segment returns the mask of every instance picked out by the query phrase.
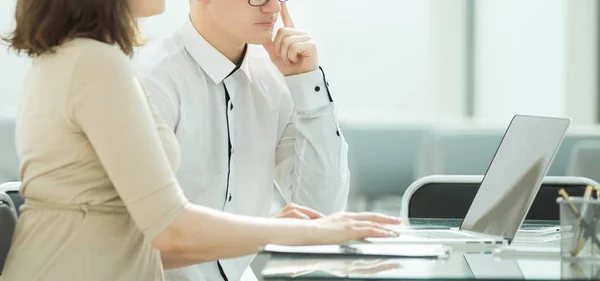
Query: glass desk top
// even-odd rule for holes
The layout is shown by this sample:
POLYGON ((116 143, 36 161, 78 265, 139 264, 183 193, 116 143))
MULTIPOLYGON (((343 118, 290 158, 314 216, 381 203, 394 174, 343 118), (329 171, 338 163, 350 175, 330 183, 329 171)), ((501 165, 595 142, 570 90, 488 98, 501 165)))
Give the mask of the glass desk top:
MULTIPOLYGON (((477 250, 453 249, 449 257, 436 259, 380 258, 341 257, 288 254, 260 254, 266 262, 258 280, 337 280, 341 279, 362 280, 412 280, 453 279, 457 280, 480 279, 525 280, 559 280, 600 279, 600 264, 587 262, 573 263, 562 259, 556 254, 545 255, 541 254, 496 254, 489 250, 477 250)), ((411 226, 417 228, 452 228, 460 226, 461 220, 435 219, 411 220, 411 226)), ((543 242, 535 246, 528 242, 516 242, 510 247, 535 247, 550 249, 556 253, 559 249, 559 242, 543 242)), ((526 221, 521 229, 532 229, 540 227, 557 226, 558 221, 526 221)))
MULTIPOLYGON (((409 223, 412 228, 434 229, 438 229, 459 228, 462 222, 462 219, 442 219, 428 218, 426 219, 422 218, 417 219, 410 219, 409 223)), ((525 220, 521 228, 522 229, 529 229, 543 227, 554 226, 559 225, 559 221, 528 220, 525 220)))

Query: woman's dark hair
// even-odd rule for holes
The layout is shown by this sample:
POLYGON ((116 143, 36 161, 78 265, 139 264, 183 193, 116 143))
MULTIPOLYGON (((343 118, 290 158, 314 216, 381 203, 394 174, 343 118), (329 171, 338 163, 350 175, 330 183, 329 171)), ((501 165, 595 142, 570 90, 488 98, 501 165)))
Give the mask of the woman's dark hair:
POLYGON ((69 39, 80 38, 90 38, 113 45, 117 45, 127 54, 131 56, 135 47, 141 44, 138 30, 137 21, 130 9, 129 0, 17 0, 15 15, 16 23, 15 30, 2 40, 8 43, 10 49, 26 53, 30 58, 49 52, 53 52, 55 48, 69 39))

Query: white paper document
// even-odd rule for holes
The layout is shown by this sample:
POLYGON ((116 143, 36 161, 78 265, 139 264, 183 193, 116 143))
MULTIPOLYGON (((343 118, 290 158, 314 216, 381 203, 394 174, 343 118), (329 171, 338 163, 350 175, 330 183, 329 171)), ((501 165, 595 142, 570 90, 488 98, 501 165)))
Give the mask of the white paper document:
POLYGON ((447 256, 449 253, 449 247, 439 244, 428 244, 424 245, 420 244, 362 244, 340 245, 306 246, 286 246, 269 244, 262 251, 276 253, 297 254, 334 255, 349 255, 366 256, 389 257, 425 258, 435 258, 447 256))

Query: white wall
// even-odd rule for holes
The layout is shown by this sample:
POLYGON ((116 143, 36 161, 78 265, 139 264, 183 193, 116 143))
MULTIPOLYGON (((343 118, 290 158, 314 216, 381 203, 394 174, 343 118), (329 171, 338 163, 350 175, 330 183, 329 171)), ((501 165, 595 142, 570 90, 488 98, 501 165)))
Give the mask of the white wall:
POLYGON ((598 114, 598 94, 597 89, 598 85, 597 76, 598 78, 596 62, 598 54, 597 35, 598 21, 597 17, 598 5, 598 0, 578 0, 576 1, 567 1, 566 6, 566 19, 567 24, 566 33, 566 55, 567 61, 565 94, 567 99, 566 110, 568 114, 574 122, 583 123, 592 123, 596 122, 598 114))
MULTIPOLYGON (((298 27, 309 30, 317 42, 320 50, 321 63, 326 70, 343 119, 368 121, 437 122, 460 119, 465 111, 466 74, 465 61, 466 0, 381 0, 369 6, 358 0, 301 0, 288 3, 298 27)), ((596 12, 597 0, 487 0, 477 2, 476 32, 475 113, 478 118, 504 121, 515 113, 541 114, 572 117, 576 123, 593 123, 596 115, 596 12)), ((12 110, 16 107, 23 76, 30 60, 6 52, 4 48, 0 48, 0 113, 12 110)), ((143 32, 152 40, 167 36, 178 28, 186 18, 188 6, 187 0, 167 0, 167 10, 164 14, 142 21, 143 32)), ((4 33, 11 29, 15 0, 0 0, 0 32, 4 33)))
POLYGON ((157 40, 164 37, 167 37, 179 28, 187 18, 189 8, 189 4, 188 0, 166 0, 166 11, 160 15, 140 20, 140 24, 143 34, 150 40, 157 40))
POLYGON ((464 110, 464 50, 464 0, 381 0, 369 5, 357 0, 304 0, 288 2, 297 25, 310 31, 319 46, 321 62, 327 71, 336 98, 340 108, 340 117, 350 119, 379 120, 383 117, 410 121, 437 120, 450 117, 460 117, 464 110))
MULTIPOLYGON (((30 60, 22 56, 18 57, 12 53, 8 52, 3 42, 0 42, 0 116, 14 113, 18 100, 18 93, 23 80, 24 73, 29 65, 30 60)), ((9 32, 14 25, 14 7, 17 0, 0 0, 0 34, 5 35, 9 32)))
POLYGON ((507 120, 515 113, 571 117, 575 123, 593 123, 595 119, 596 105, 595 65, 596 61, 596 15, 595 0, 487 0, 477 2, 476 32, 475 111, 478 118, 489 120, 507 120))
MULTIPOLYGON (((380 120, 383 115, 397 119, 421 121, 425 119, 434 120, 451 117, 459 117, 464 111, 464 0, 381 0, 374 6, 365 5, 365 1, 351 0, 304 0, 288 2, 290 9, 298 26, 311 32, 319 46, 321 63, 327 72, 342 117, 380 120)), ((2 90, 0 97, 2 108, 15 106, 27 60, 17 58, 0 50, 0 86, 2 90)), ((162 15, 142 21, 143 32, 151 39, 165 37, 178 28, 186 17, 189 1, 181 0, 167 1, 167 11, 162 15)), ((12 11, 15 0, 9 0, 0 16, 0 28, 5 31, 12 20, 12 11)))
POLYGON ((476 36, 476 91, 476 116, 488 119, 502 118, 506 119, 516 113, 543 114, 561 116, 565 116, 564 97, 565 79, 564 75, 565 57, 564 31, 565 25, 563 0, 488 0, 486 1, 477 1, 476 36))

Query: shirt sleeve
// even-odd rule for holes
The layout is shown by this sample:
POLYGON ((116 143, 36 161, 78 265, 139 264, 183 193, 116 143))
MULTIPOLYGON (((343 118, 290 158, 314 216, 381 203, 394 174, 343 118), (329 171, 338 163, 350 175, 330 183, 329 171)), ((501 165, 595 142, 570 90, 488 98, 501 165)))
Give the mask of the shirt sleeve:
POLYGON ((286 199, 314 209, 328 215, 346 208, 349 190, 349 173, 347 159, 348 147, 339 127, 337 118, 335 105, 332 101, 322 70, 316 70, 308 73, 286 77, 286 81, 291 95, 284 97, 280 105, 281 111, 290 112, 282 115, 287 123, 278 144, 276 152, 276 159, 275 182, 286 199))
POLYGON ((143 87, 147 94, 151 99, 155 108, 160 116, 172 131, 176 132, 180 117, 179 98, 177 91, 173 88, 174 82, 169 79, 171 79, 168 73, 164 73, 165 70, 160 69, 147 73, 139 70, 140 75, 138 76, 143 87))
POLYGON ((68 108, 72 122, 82 130, 89 140, 111 182, 126 206, 131 216, 143 233, 147 240, 152 241, 177 217, 187 202, 179 186, 162 143, 150 106, 141 86, 134 76, 127 57, 116 48, 108 46, 95 46, 89 48, 81 54, 73 72, 68 108))

